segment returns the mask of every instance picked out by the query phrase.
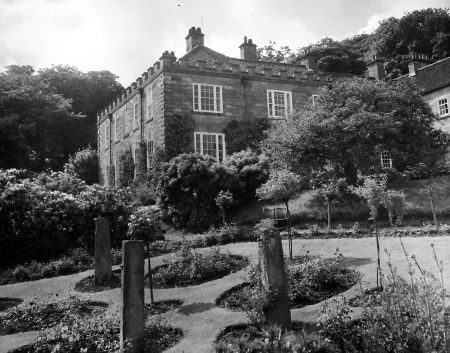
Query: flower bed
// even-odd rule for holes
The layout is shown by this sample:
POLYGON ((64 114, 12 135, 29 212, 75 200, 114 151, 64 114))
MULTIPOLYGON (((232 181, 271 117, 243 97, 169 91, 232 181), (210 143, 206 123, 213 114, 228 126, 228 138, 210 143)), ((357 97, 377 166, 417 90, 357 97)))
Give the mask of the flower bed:
MULTIPOLYGON (((316 258, 309 256, 303 256, 286 262, 286 266, 289 284, 289 294, 291 302, 291 308, 298 308, 308 305, 318 303, 344 291, 348 289, 358 281, 359 277, 357 271, 345 268, 340 263, 339 258, 316 258)), ((250 281, 239 285, 223 293, 216 301, 217 305, 233 310, 248 310, 252 302, 252 298, 258 290, 257 285, 257 274, 251 272, 250 281)))
POLYGON ((19 298, 0 297, 0 311, 5 311, 8 309, 16 306, 22 302, 23 302, 23 300, 19 298))
POLYGON ((206 252, 201 252, 193 251, 189 246, 184 246, 174 259, 163 265, 154 269, 153 282, 155 288, 185 287, 186 286, 197 285, 212 280, 217 279, 239 270, 247 265, 248 261, 242 257, 238 256, 224 254, 220 253, 218 248, 212 249, 206 252))
POLYGON ((10 309, 3 315, 0 324, 0 335, 6 335, 21 332, 45 329, 56 325, 66 317, 67 313, 76 317, 80 317, 93 315, 105 310, 108 305, 107 303, 95 301, 83 301, 74 297, 65 300, 51 303, 41 302, 30 302, 23 306, 10 309))

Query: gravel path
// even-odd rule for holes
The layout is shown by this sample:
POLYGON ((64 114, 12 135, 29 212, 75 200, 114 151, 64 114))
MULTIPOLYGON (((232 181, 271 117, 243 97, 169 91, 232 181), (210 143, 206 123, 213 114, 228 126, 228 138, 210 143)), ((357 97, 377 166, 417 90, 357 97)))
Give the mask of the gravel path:
MULTIPOLYGON (((247 321, 244 313, 230 311, 216 306, 215 301, 218 296, 228 289, 246 280, 246 271, 245 269, 228 276, 196 286, 181 288, 160 289, 154 290, 155 300, 178 299, 183 300, 183 306, 170 315, 169 323, 184 330, 184 337, 179 343, 166 351, 173 353, 211 353, 214 338, 225 326, 247 321)), ((0 286, 0 297, 16 297, 28 300, 60 300, 73 295, 88 299, 101 300, 111 304, 108 310, 118 311, 120 298, 120 288, 98 293, 80 293, 73 290, 75 284, 83 278, 93 274, 91 270, 72 275, 2 286, 0 286)), ((364 275, 362 284, 366 287, 374 286, 376 282, 376 250, 374 237, 360 239, 314 239, 308 240, 296 239, 293 243, 294 255, 305 254, 307 250, 312 255, 332 256, 337 247, 343 255, 347 265, 360 271, 364 275)), ((430 244, 434 243, 439 259, 443 261, 444 269, 450 268, 450 236, 438 237, 404 238, 404 244, 410 255, 414 254, 423 268, 434 273, 438 273, 430 244)), ((383 250, 388 248, 394 266, 400 275, 406 276, 408 268, 399 240, 391 237, 380 239, 383 271, 387 271, 387 256, 383 250)), ((13 348, 33 342, 36 338, 37 332, 28 332, 0 337, 0 353, 7 352, 13 348)), ((237 243, 221 246, 222 251, 237 255, 247 256, 254 263, 257 259, 257 243, 237 243)), ((293 320, 314 321, 320 317, 321 303, 292 311, 293 320)), ((156 266, 174 255, 169 254, 152 259, 152 265, 156 266)), ((361 291, 357 284, 342 295, 352 297, 361 291)), ((450 270, 443 273, 447 290, 450 290, 450 270)), ((287 241, 282 241, 285 253, 287 253, 287 241)), ((146 289, 146 299, 149 300, 149 293, 146 289)))

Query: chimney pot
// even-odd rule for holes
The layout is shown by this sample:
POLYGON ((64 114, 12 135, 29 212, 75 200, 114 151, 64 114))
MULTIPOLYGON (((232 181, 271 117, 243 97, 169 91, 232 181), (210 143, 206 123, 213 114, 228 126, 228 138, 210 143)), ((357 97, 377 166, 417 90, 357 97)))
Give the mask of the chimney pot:
POLYGON ((247 39, 247 35, 244 38, 244 43, 239 46, 240 50, 240 55, 241 59, 253 60, 257 60, 257 47, 252 41, 252 39, 247 39))
POLYGON ((199 27, 196 29, 195 27, 191 27, 189 31, 188 36, 184 39, 186 39, 186 51, 188 52, 197 46, 203 46, 204 44, 204 35, 201 31, 201 28, 199 27))

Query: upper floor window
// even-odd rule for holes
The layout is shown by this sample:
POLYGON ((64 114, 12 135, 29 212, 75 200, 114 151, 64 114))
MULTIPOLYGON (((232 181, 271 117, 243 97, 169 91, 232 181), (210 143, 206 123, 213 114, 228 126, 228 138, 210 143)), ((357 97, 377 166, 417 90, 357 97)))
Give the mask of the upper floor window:
POLYGON ((222 88, 221 86, 201 84, 193 84, 193 103, 194 111, 205 112, 211 112, 220 113, 223 111, 222 104, 222 88))
POLYGON ((449 113, 448 102, 447 98, 445 98, 438 101, 439 116, 443 116, 448 114, 449 113))
POLYGON ((203 155, 208 155, 221 162, 225 157, 225 135, 222 133, 205 133, 195 132, 195 152, 199 153, 203 155))
POLYGON ((138 129, 139 127, 139 101, 136 101, 133 106, 134 106, 133 112, 134 120, 134 124, 133 122, 134 129, 138 129))
POLYGON ((381 164, 382 168, 392 168, 392 159, 389 152, 388 151, 385 151, 381 152, 381 164))
POLYGON ((292 96, 291 92, 286 91, 269 90, 267 91, 268 107, 268 113, 269 117, 276 118, 286 118, 292 111, 292 96))
POLYGON ((154 115, 153 102, 153 94, 151 85, 149 85, 147 91, 146 102, 147 100, 147 114, 146 119, 149 120, 153 119, 154 115))

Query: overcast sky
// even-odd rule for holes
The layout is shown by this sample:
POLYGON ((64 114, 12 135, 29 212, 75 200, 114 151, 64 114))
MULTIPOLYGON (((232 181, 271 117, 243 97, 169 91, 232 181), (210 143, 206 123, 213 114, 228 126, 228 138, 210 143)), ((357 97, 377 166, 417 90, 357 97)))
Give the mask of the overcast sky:
POLYGON ((0 0, 0 68, 11 64, 30 65, 39 68, 62 64, 75 66, 83 71, 106 69, 116 74, 123 85, 127 86, 158 59, 164 50, 174 50, 177 58, 185 54, 185 38, 190 27, 201 27, 205 37, 205 45, 228 56, 239 57, 239 46, 246 35, 261 47, 273 39, 278 45, 289 45, 293 50, 327 36, 336 39, 342 39, 365 31, 370 33, 377 25, 379 20, 392 16, 398 17, 411 10, 433 7, 448 7, 448 0, 242 0, 4 0, 0 0))

